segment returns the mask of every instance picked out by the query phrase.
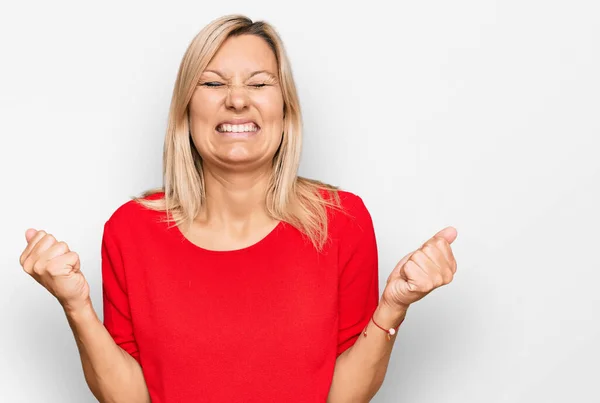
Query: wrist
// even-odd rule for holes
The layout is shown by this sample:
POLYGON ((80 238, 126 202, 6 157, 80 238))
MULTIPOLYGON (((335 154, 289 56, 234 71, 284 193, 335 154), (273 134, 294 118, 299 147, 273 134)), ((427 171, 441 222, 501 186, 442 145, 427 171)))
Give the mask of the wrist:
POLYGON ((91 299, 89 298, 83 301, 75 303, 65 303, 61 304, 64 311, 68 318, 73 319, 79 319, 89 317, 95 315, 95 312, 92 305, 91 299))
POLYGON ((379 325, 385 328, 392 328, 396 329, 404 320, 409 306, 399 306, 393 307, 388 304, 384 301, 380 301, 373 315, 375 321, 379 325))

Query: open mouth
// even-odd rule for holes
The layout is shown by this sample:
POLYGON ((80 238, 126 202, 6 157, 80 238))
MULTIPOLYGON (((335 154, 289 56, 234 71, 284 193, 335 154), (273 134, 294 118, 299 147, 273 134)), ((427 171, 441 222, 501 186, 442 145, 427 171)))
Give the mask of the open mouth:
POLYGON ((222 123, 216 126, 215 130, 220 133, 226 134, 239 135, 250 135, 256 133, 260 131, 260 127, 254 122, 248 122, 241 124, 234 124, 222 123))

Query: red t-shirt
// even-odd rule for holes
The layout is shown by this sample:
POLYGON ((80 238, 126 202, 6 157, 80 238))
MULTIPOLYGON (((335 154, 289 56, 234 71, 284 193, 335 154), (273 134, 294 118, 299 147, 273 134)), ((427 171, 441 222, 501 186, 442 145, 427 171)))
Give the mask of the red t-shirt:
POLYGON ((322 403, 326 401, 332 380, 336 358, 353 344, 369 321, 379 301, 377 246, 371 217, 361 198, 350 192, 340 191, 342 206, 350 215, 329 208, 329 242, 320 254, 292 225, 282 222, 263 239, 251 246, 233 251, 213 251, 200 248, 185 238, 177 227, 158 221, 166 213, 147 210, 132 200, 120 206, 105 223, 102 241, 102 266, 104 325, 117 343, 140 363, 153 403, 187 402, 301 402, 322 403))

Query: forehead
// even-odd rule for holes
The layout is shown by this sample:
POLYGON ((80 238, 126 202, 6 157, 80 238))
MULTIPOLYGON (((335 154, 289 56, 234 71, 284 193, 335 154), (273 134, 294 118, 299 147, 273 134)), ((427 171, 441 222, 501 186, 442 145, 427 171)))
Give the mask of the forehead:
POLYGON ((209 63, 206 70, 216 70, 226 74, 230 75, 240 72, 242 73, 260 70, 266 70, 277 75, 277 62, 274 54, 272 50, 265 40, 255 35, 242 35, 228 38, 221 46, 209 63))

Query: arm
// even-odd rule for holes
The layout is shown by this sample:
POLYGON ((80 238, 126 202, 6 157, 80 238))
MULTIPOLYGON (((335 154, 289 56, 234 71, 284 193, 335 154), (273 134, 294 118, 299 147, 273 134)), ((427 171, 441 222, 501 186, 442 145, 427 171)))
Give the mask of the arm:
POLYGON ((100 402, 113 403, 121 402, 134 403, 151 402, 140 365, 132 356, 117 345, 97 316, 90 302, 86 305, 76 310, 65 310, 68 322, 73 332, 78 348, 87 384, 94 395, 100 402))
POLYGON ((140 357, 134 337, 129 308, 127 291, 125 287, 123 266, 118 245, 112 238, 105 224, 102 251, 103 294, 105 326, 100 322, 93 308, 89 294, 89 285, 80 269, 80 259, 78 254, 70 250, 65 242, 59 242, 51 235, 42 230, 28 229, 25 234, 28 245, 20 256, 20 263, 25 271, 48 290, 61 304, 73 333, 80 355, 86 381, 95 397, 102 402, 150 402, 149 394, 139 361, 140 357))
POLYGON ((450 245, 456 238, 456 230, 451 226, 440 231, 418 249, 406 255, 396 266, 388 278, 386 287, 378 303, 374 297, 378 296, 377 281, 378 277, 376 244, 372 223, 364 205, 358 204, 355 208, 356 219, 346 233, 360 235, 347 237, 347 243, 351 246, 342 262, 344 269, 340 277, 339 306, 340 323, 338 353, 328 403, 367 402, 377 393, 384 379, 396 335, 388 339, 388 334, 373 323, 370 313, 377 324, 385 329, 395 328, 403 322, 409 306, 422 298, 436 288, 451 282, 456 271, 456 263, 450 245), (366 337, 360 335, 359 326, 366 330, 366 337))
POLYGON ((361 402, 369 402, 381 386, 387 370, 395 335, 389 341, 386 332, 376 326, 371 320, 372 315, 377 324, 385 328, 397 327, 403 319, 407 309, 393 309, 381 299, 379 294, 378 253, 373 223, 370 214, 361 198, 356 196, 345 199, 344 208, 350 213, 344 225, 340 226, 338 261, 339 266, 338 291, 338 316, 339 320, 337 357, 327 403, 361 402), (367 336, 362 335, 366 328, 367 336))
POLYGON ((104 319, 102 323, 93 308, 89 297, 84 304, 64 309, 75 338, 79 351, 86 381, 90 389, 99 401, 105 403, 127 403, 150 402, 149 394, 141 366, 140 356, 132 325, 132 316, 129 301, 129 292, 124 261, 125 252, 122 245, 119 228, 114 226, 113 221, 105 222, 101 249, 102 265, 102 287, 104 319))
MULTIPOLYGON (((369 402, 380 388, 384 380, 392 350, 397 334, 388 339, 386 332, 376 326, 373 322, 370 320, 366 328, 367 336, 360 335, 354 344, 337 357, 332 383, 327 402, 332 403, 357 402, 369 402)), ((374 313, 374 318, 377 324, 387 329, 397 327, 404 319, 407 310, 396 312, 380 301, 374 313)))

